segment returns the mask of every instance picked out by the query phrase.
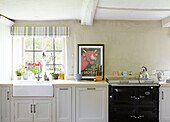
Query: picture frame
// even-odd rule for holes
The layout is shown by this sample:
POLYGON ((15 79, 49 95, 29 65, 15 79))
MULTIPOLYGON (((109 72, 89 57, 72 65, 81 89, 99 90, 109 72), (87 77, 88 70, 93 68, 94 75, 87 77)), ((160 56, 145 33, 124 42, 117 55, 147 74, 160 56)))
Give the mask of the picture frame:
POLYGON ((104 44, 78 44, 78 61, 77 72, 78 74, 82 74, 82 80, 94 80, 95 77, 97 72, 95 71, 99 71, 100 68, 101 73, 100 71, 100 76, 102 76, 102 80, 104 80, 104 44))

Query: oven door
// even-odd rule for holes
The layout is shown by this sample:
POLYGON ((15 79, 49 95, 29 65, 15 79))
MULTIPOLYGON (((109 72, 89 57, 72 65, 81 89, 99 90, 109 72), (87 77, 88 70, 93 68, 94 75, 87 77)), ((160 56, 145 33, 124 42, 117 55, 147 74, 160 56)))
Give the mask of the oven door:
POLYGON ((110 106, 118 106, 116 107, 121 106, 121 107, 124 106, 126 107, 127 106, 136 104, 137 100, 137 89, 134 87, 129 87, 131 86, 126 87, 118 86, 110 86, 109 89, 110 87, 109 92, 109 102, 110 106))
POLYGON ((159 103, 158 99, 159 101, 159 86, 149 86, 147 87, 139 87, 138 92, 138 97, 139 101, 138 99, 138 104, 144 106, 142 105, 148 106, 152 106, 159 107, 157 106, 159 103))
POLYGON ((136 113, 137 113, 135 108, 131 107, 114 107, 116 108, 111 108, 110 112, 109 113, 109 122, 138 122, 137 118, 136 120, 135 117, 136 113))
POLYGON ((139 119, 139 122, 159 122, 159 110, 157 108, 153 107, 139 107, 138 110, 138 115, 137 115, 139 119))

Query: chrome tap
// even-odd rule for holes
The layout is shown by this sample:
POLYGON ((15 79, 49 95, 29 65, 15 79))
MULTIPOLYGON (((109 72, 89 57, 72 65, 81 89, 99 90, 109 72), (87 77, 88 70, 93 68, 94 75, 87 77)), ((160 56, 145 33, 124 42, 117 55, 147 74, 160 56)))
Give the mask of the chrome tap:
POLYGON ((34 77, 38 80, 36 81, 41 81, 39 80, 43 77, 40 77, 39 66, 38 68, 38 77, 34 77))

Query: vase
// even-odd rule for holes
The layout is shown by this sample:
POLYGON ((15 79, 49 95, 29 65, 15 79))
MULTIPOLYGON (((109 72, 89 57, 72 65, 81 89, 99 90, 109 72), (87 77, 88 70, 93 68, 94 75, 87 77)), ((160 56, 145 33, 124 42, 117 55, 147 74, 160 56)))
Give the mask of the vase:
POLYGON ((24 80, 28 80, 28 75, 29 77, 28 73, 23 73, 23 78, 24 80))
POLYGON ((17 80, 21 80, 21 76, 17 76, 17 80))

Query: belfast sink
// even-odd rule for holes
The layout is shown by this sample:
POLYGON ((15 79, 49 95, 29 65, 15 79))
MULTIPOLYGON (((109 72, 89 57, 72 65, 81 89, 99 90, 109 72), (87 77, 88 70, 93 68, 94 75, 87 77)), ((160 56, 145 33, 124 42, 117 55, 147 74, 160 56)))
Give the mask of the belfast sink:
POLYGON ((13 96, 15 97, 19 96, 17 97, 21 96, 20 97, 22 96, 25 97, 23 96, 27 97, 42 96, 53 96, 53 89, 52 82, 40 81, 14 81, 13 86, 13 96))

